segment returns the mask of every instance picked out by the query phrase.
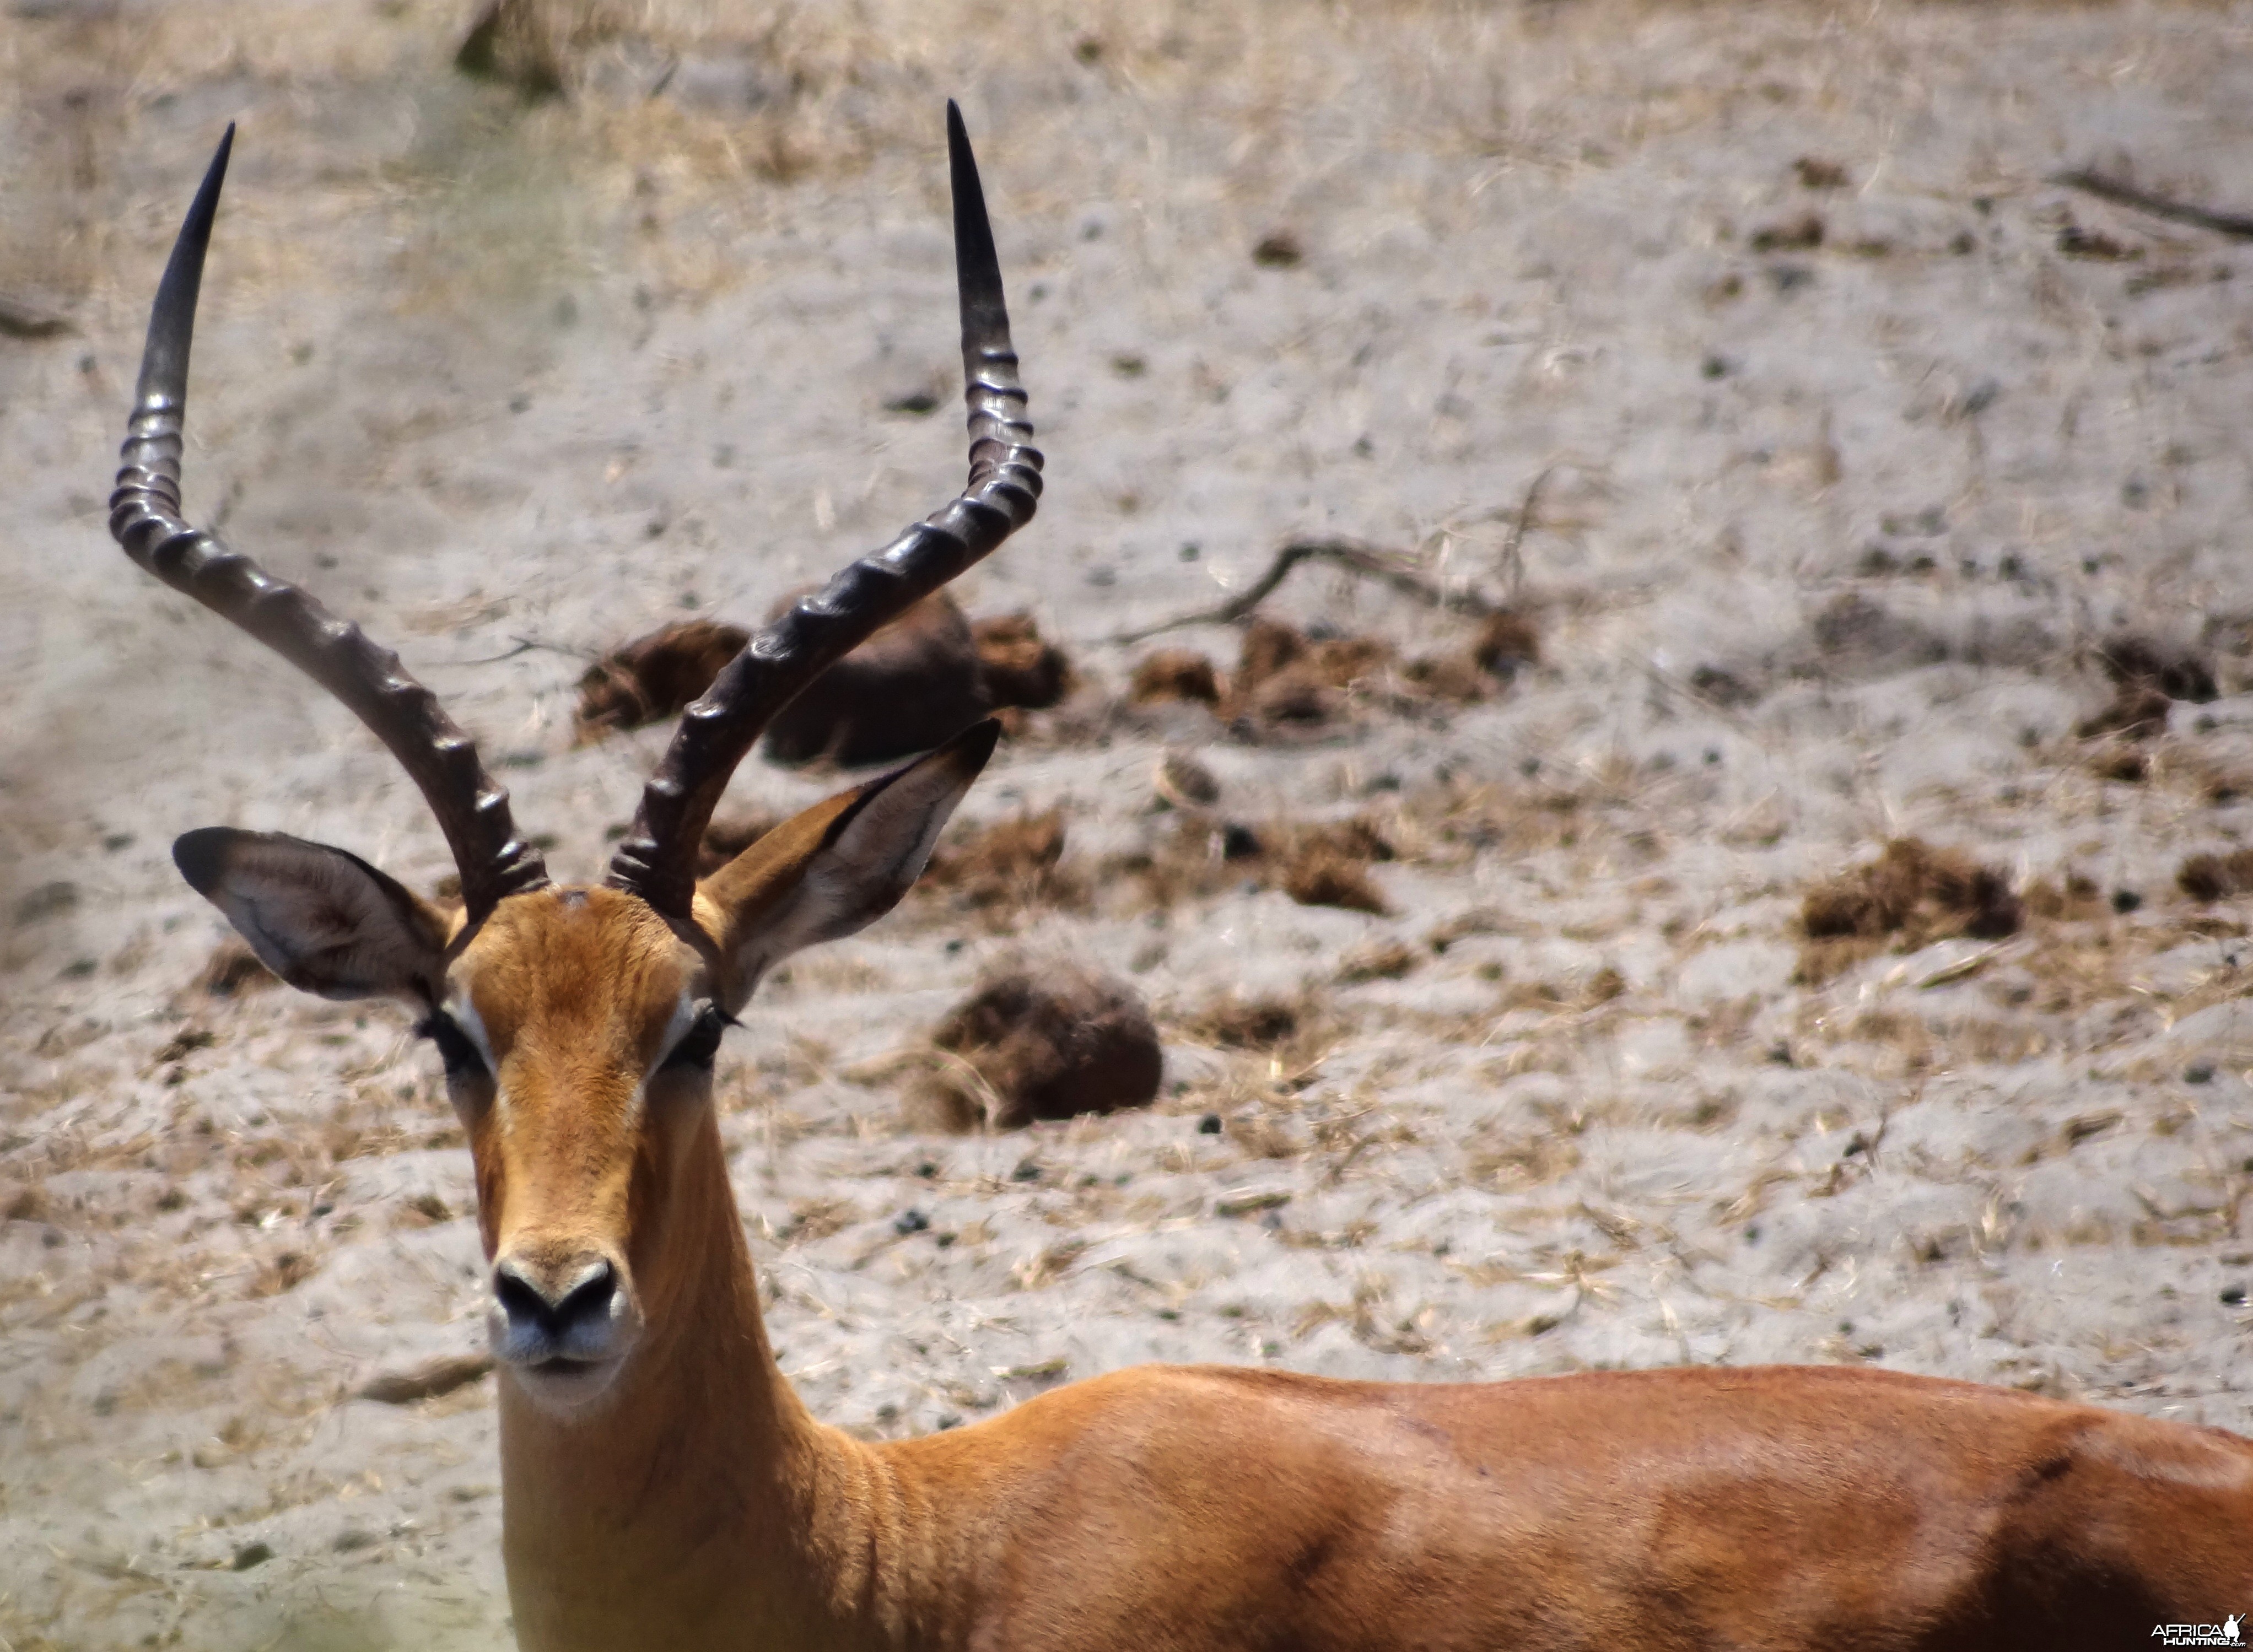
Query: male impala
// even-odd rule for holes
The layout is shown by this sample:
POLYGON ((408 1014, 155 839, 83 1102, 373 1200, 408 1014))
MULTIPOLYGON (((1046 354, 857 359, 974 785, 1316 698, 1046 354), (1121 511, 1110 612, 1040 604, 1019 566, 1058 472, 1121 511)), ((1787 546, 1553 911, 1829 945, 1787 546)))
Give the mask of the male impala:
POLYGON ((178 484, 193 306, 228 148, 221 143, 159 288, 111 523, 133 560, 281 651, 349 705, 396 754, 429 799, 460 866, 464 910, 450 918, 347 852, 276 835, 207 828, 178 840, 178 866, 284 979, 326 997, 403 1000, 436 1045, 474 1156, 499 1377, 506 1567, 519 1640, 527 1648, 1338 1649, 2142 1648, 2156 1623, 2213 1622, 2253 1606, 2253 1443, 2233 1435, 1967 1384, 1854 1368, 1706 1369, 1594 1374, 1475 1386, 1357 1384, 1221 1367, 1136 1369, 1050 1392, 980 1425, 915 1441, 865 1445, 814 1421, 780 1373, 769 1344, 711 1101, 715 1046, 767 969, 796 949, 859 930, 896 903, 995 743, 991 722, 798 816, 699 883, 691 875, 700 835, 731 772, 765 725, 814 674, 1028 521, 1040 486, 981 191, 958 113, 948 111, 971 444, 966 491, 760 631, 685 717, 602 887, 554 886, 464 736, 387 651, 183 519, 178 484))

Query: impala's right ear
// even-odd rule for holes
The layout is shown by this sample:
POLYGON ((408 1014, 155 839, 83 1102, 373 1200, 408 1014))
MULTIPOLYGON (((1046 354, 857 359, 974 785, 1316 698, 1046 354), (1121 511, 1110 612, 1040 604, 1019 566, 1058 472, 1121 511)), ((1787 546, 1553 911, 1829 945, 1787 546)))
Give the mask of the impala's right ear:
POLYGON ((447 916, 373 867, 345 851, 281 834, 206 827, 177 839, 172 858, 187 882, 220 910, 263 963, 290 986, 333 1000, 394 995, 428 1006, 437 1002, 450 924, 447 916))

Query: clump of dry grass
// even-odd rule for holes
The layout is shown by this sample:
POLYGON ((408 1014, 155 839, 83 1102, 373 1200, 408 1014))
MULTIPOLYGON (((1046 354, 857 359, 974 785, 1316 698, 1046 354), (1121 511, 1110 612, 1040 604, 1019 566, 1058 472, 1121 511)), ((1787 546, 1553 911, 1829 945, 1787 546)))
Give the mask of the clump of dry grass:
POLYGON ((1296 903, 1311 906, 1329 906, 1379 915, 1386 914, 1389 909, 1369 876, 1366 862, 1322 846, 1289 855, 1280 868, 1280 886, 1296 903))
POLYGON ((1226 1049, 1264 1050, 1281 1045, 1301 1031, 1303 1006, 1292 1000, 1275 997, 1243 998, 1231 993, 1211 1000, 1181 1021, 1182 1032, 1195 1042, 1226 1049))
POLYGON ((2116 686, 2146 685, 2173 700, 2204 704, 2217 698, 2217 687, 2211 665, 2203 656, 2186 649, 2172 649, 2148 638, 2134 634, 2123 634, 2109 640, 2098 648, 2099 662, 2116 686))
POLYGON ((1130 680, 1127 697, 1131 704, 1147 705, 1177 701, 1217 707, 1224 696, 1222 680, 1210 660, 1200 653, 1186 649, 1161 649, 1148 654, 1136 664, 1130 680))
POLYGON ((1954 935, 1994 939, 2017 932, 2023 917, 2021 904, 2002 872, 1982 865, 1960 851, 1934 847, 1915 838, 1889 840, 1877 861, 1838 875, 1809 890, 1803 902, 1801 922, 1804 938, 1796 979, 1816 985, 1890 942, 1907 951, 1954 935))
POLYGON ((2195 902, 2209 903, 2253 890, 2253 850, 2239 850, 2226 854, 2201 853, 2187 857, 2179 866, 2176 881, 2182 892, 2195 902))
POLYGON ((1385 941, 1360 947, 1344 955, 1335 978, 1341 984, 1357 984, 1382 979, 1399 979, 1413 972, 1422 961, 1422 955, 1414 949, 1399 941, 1385 941))
POLYGON ((2169 696, 2148 683, 2131 681, 2120 684, 2112 701, 2102 710, 2076 725, 2075 735, 2083 739, 2100 739, 2117 735, 2131 742, 2154 738, 2165 733, 2172 702, 2169 696))
POLYGON ((219 944, 195 978, 192 986, 210 996, 230 997, 277 985, 279 980, 245 942, 231 934, 219 944))
POLYGON ((1538 630, 1530 615, 1515 609, 1503 609, 1486 617, 1470 648, 1470 658, 1481 670, 1506 682, 1519 668, 1538 663, 1541 659, 1538 630))
POLYGON ((2085 875, 2068 869, 2056 882, 2046 878, 2033 879, 2020 896, 2026 911, 2031 917, 2052 922, 2075 922, 2102 917, 2110 910, 2097 884, 2085 875))
POLYGON ((597 659, 581 677, 576 716, 577 736, 582 744, 675 714, 703 694, 719 672, 743 646, 750 634, 740 627, 707 619, 677 622, 636 638, 597 659))
MULTIPOLYGON (((2171 703, 2177 701, 2203 703, 2215 700, 2218 690, 2211 666, 2203 657, 2187 650, 2170 648, 2147 637, 2124 633, 2108 640, 2096 650, 2098 661, 2114 687, 2114 698, 2103 709, 2077 725, 2076 734, 2086 740, 2117 735, 2132 742, 2155 738, 2166 730, 2171 703)), ((2106 777, 2140 780, 2142 773, 2114 772, 2106 777)), ((2128 765, 2124 759, 2115 758, 2114 768, 2124 771, 2128 765)))
POLYGON ((1223 714, 1266 728, 1287 724, 1319 724, 1343 714, 1350 694, 1372 688, 1395 656, 1390 644, 1363 636, 1313 638, 1280 622, 1256 617, 1245 630, 1238 667, 1230 682, 1223 714))
POLYGON ((1026 814, 980 829, 969 830, 944 844, 933 854, 921 885, 946 893, 957 906, 974 910, 1084 904, 1087 895, 1085 882, 1062 864, 1066 841, 1065 822, 1061 809, 1026 814))
POLYGON ((1390 910, 1367 874, 1370 862, 1394 859, 1397 854, 1389 833, 1365 816, 1338 823, 1281 823, 1258 828, 1200 816, 1186 819, 1152 850, 1133 852, 1107 860, 1098 882, 1105 887, 1130 884, 1143 904, 1167 910, 1185 899, 1205 897, 1247 882, 1256 888, 1280 889, 1301 904, 1335 906, 1382 915, 1390 910))
POLYGON ((921 1070, 909 1096, 909 1112, 918 1122, 948 1129, 1017 1128, 1036 1121, 1147 1106, 1155 1098, 1162 1072, 1162 1055, 1155 1027, 1138 993, 1123 981, 1071 963, 1045 959, 1036 965, 1016 959, 986 972, 971 997, 948 1013, 930 1036, 942 1058, 921 1070))
POLYGON ((1077 677, 1063 650, 1043 639, 1031 614, 1022 612, 973 622, 972 634, 987 698, 994 708, 1047 709, 1057 705, 1071 693, 1077 677))

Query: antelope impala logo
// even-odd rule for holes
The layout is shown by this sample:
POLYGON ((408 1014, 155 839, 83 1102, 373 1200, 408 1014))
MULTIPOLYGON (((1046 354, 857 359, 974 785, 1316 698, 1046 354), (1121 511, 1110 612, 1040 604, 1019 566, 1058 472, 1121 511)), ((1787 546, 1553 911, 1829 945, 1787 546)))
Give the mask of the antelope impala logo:
POLYGON ((2162 1647, 2243 1647, 2242 1628, 2245 1615, 2231 1613, 2220 1623, 2160 1623, 2151 1631, 2151 1638, 2162 1647))

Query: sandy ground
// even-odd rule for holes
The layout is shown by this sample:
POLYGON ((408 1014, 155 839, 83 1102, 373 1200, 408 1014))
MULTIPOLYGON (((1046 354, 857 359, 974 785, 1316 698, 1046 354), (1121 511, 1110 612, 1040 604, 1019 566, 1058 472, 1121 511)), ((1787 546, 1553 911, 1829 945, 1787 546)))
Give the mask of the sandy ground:
MULTIPOLYGON (((743 618, 938 503, 960 476, 939 107, 959 94, 980 143, 1052 490, 1033 528, 962 585, 975 614, 1026 607, 1075 655, 1086 687, 1005 749, 964 810, 968 827, 1060 806, 1087 896, 973 910, 935 891, 773 983, 722 1055, 725 1131, 783 1361, 824 1418, 881 1434, 988 1416, 1046 1384, 1156 1358, 1437 1381, 1679 1362, 1868 1361, 2248 1429, 2253 1034, 2244 903, 2180 893, 2178 864, 2253 830, 2250 254, 2045 183, 2091 163, 2213 203, 2253 210, 2253 13, 2242 7, 1760 8, 861 4, 835 19, 635 7, 569 48, 577 96, 527 108, 448 68, 467 13, 447 3, 16 4, 0 23, 0 290, 67 324, 0 339, 0 521, 13 591, 0 617, 0 1645, 352 1648, 506 1645, 491 1379, 403 1407, 350 1398, 368 1377, 479 1345, 469 1160, 400 1013, 195 986, 223 928, 168 864, 176 832, 224 822, 334 840, 427 885, 449 868, 418 798, 345 714, 251 643, 133 571, 103 535, 101 505, 160 256, 220 125, 244 122, 206 290, 191 429, 190 510, 391 639, 477 734, 562 872, 594 875, 663 730, 573 747, 572 684, 593 652, 690 611, 743 618), (1510 525, 1543 471, 1513 588, 1541 624, 1545 662, 1486 704, 1447 710, 1377 695, 1287 741, 1118 702, 1141 646, 1112 638, 1244 586, 1292 533, 1350 533, 1502 593, 1510 525), (1073 953, 1133 980, 1168 1036, 1168 1090, 1153 1112, 972 1138, 907 1130, 896 1053, 1008 953, 1073 953), (1160 893, 1114 868, 1182 829, 1153 806, 1152 764, 1193 750, 1245 825, 1370 818, 1393 842, 1380 915, 1312 907, 1226 876, 1160 893), (1905 833, 1975 855, 2021 889, 2089 881, 2000 942, 1959 937, 1798 979, 1804 893, 1905 833), (2137 782, 2075 727, 2108 701, 2096 647, 2124 630, 2206 653, 2222 696, 2174 708, 2137 782), (1231 996, 1287 1001, 1297 1029, 1272 1048, 1230 1049, 1214 1033, 1231 996)), ((1468 624, 1310 570, 1271 610, 1426 652, 1460 645, 1468 624)), ((836 784, 750 762, 732 806, 792 805, 836 784)), ((1237 638, 1210 627, 1162 638, 1233 663, 1237 638)))

